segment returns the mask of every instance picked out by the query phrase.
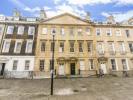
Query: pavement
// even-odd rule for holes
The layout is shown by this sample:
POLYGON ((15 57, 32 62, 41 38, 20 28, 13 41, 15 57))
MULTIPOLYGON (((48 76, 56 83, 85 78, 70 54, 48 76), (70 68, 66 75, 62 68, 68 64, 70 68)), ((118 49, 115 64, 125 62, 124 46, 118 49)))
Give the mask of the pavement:
POLYGON ((54 79, 54 95, 52 96, 48 95, 50 94, 50 79, 33 80, 23 79, 0 79, 0 100, 133 100, 133 79, 132 77, 128 78, 112 77, 107 77, 103 78, 79 78, 61 79, 54 79))

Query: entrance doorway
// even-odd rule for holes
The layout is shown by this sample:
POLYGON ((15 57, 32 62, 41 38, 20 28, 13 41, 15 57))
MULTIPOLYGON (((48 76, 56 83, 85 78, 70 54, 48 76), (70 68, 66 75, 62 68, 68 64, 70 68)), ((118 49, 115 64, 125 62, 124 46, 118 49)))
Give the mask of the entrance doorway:
POLYGON ((1 63, 3 64, 0 64, 0 75, 3 76, 5 68, 5 63, 1 63))
POLYGON ((103 71, 104 74, 107 74, 107 70, 106 65, 104 62, 101 62, 101 66, 100 66, 103 71))
POLYGON ((65 75, 65 72, 64 63, 60 63, 59 66, 58 74, 61 75, 65 75))
POLYGON ((75 63, 71 63, 70 65, 71 71, 71 75, 75 75, 75 63))

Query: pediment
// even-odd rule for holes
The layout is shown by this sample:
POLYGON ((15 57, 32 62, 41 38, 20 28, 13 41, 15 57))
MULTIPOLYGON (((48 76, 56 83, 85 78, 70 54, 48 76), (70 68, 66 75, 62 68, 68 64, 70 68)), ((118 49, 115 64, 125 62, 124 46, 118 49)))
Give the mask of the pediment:
POLYGON ((64 13, 66 14, 62 14, 48 19, 43 22, 43 24, 67 24, 70 25, 68 24, 76 25, 80 25, 78 24, 83 25, 87 25, 90 23, 85 20, 81 19, 81 18, 68 13, 64 13))

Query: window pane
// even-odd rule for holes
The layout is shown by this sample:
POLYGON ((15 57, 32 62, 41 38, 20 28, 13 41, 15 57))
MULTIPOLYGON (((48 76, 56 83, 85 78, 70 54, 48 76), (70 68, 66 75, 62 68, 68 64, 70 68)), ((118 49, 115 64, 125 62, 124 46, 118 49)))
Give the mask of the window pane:
POLYGON ((26 60, 25 63, 25 70, 29 70, 30 65, 30 61, 28 60, 26 60))
POLYGON ((16 47, 15 53, 16 51, 16 53, 20 53, 21 49, 21 42, 17 42, 16 47))
POLYGON ((27 42, 27 44, 26 51, 27 49, 26 53, 32 53, 32 48, 33 42, 27 42))
POLYGON ((92 42, 88 42, 87 44, 88 50, 88 52, 92 52, 92 42))
POLYGON ((89 65, 91 70, 94 69, 94 63, 93 59, 89 59, 89 65))
POLYGON ((40 71, 43 71, 44 69, 44 63, 45 61, 44 60, 40 60, 40 71))
POLYGON ((83 52, 83 49, 82 44, 84 43, 79 42, 79 52, 83 52))
POLYGON ((8 34, 13 34, 14 26, 8 26, 7 33, 8 34))
POLYGON ((123 70, 127 70, 127 64, 125 59, 122 59, 123 70))
POLYGON ((64 42, 62 42, 60 43, 59 52, 64 52, 64 42))
POLYGON ((129 30, 126 30, 126 36, 129 37, 130 37, 129 30))
POLYGON ((13 70, 17 70, 18 61, 16 60, 14 60, 13 65, 13 70))
POLYGON ((45 42, 42 42, 41 45, 41 50, 42 52, 45 51, 45 42))
POLYGON ((115 59, 111 59, 112 70, 116 70, 116 64, 115 59))
POLYGON ((29 35, 34 35, 35 31, 35 27, 29 27, 28 34, 29 35))
POLYGON ((70 52, 74 52, 74 42, 70 42, 70 52))
POLYGON ((99 36, 101 32, 101 30, 100 29, 96 29, 96 35, 99 36))
POLYGON ((18 29, 18 33, 16 34, 23 34, 24 32, 24 26, 19 26, 18 29))
POLYGON ((9 52, 10 44, 10 42, 9 41, 5 41, 4 44, 3 48, 3 52, 9 52))

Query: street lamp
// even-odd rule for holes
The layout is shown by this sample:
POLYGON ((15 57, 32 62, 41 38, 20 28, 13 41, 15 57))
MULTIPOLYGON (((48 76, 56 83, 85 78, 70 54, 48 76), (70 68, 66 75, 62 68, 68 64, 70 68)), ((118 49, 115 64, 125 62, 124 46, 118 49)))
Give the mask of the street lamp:
POLYGON ((56 31, 55 32, 55 28, 52 32, 53 39, 52 43, 53 41, 53 45, 52 49, 53 47, 52 52, 52 60, 51 73, 51 95, 53 95, 53 82, 54 70, 54 55, 55 43, 55 39, 54 39, 56 31))

